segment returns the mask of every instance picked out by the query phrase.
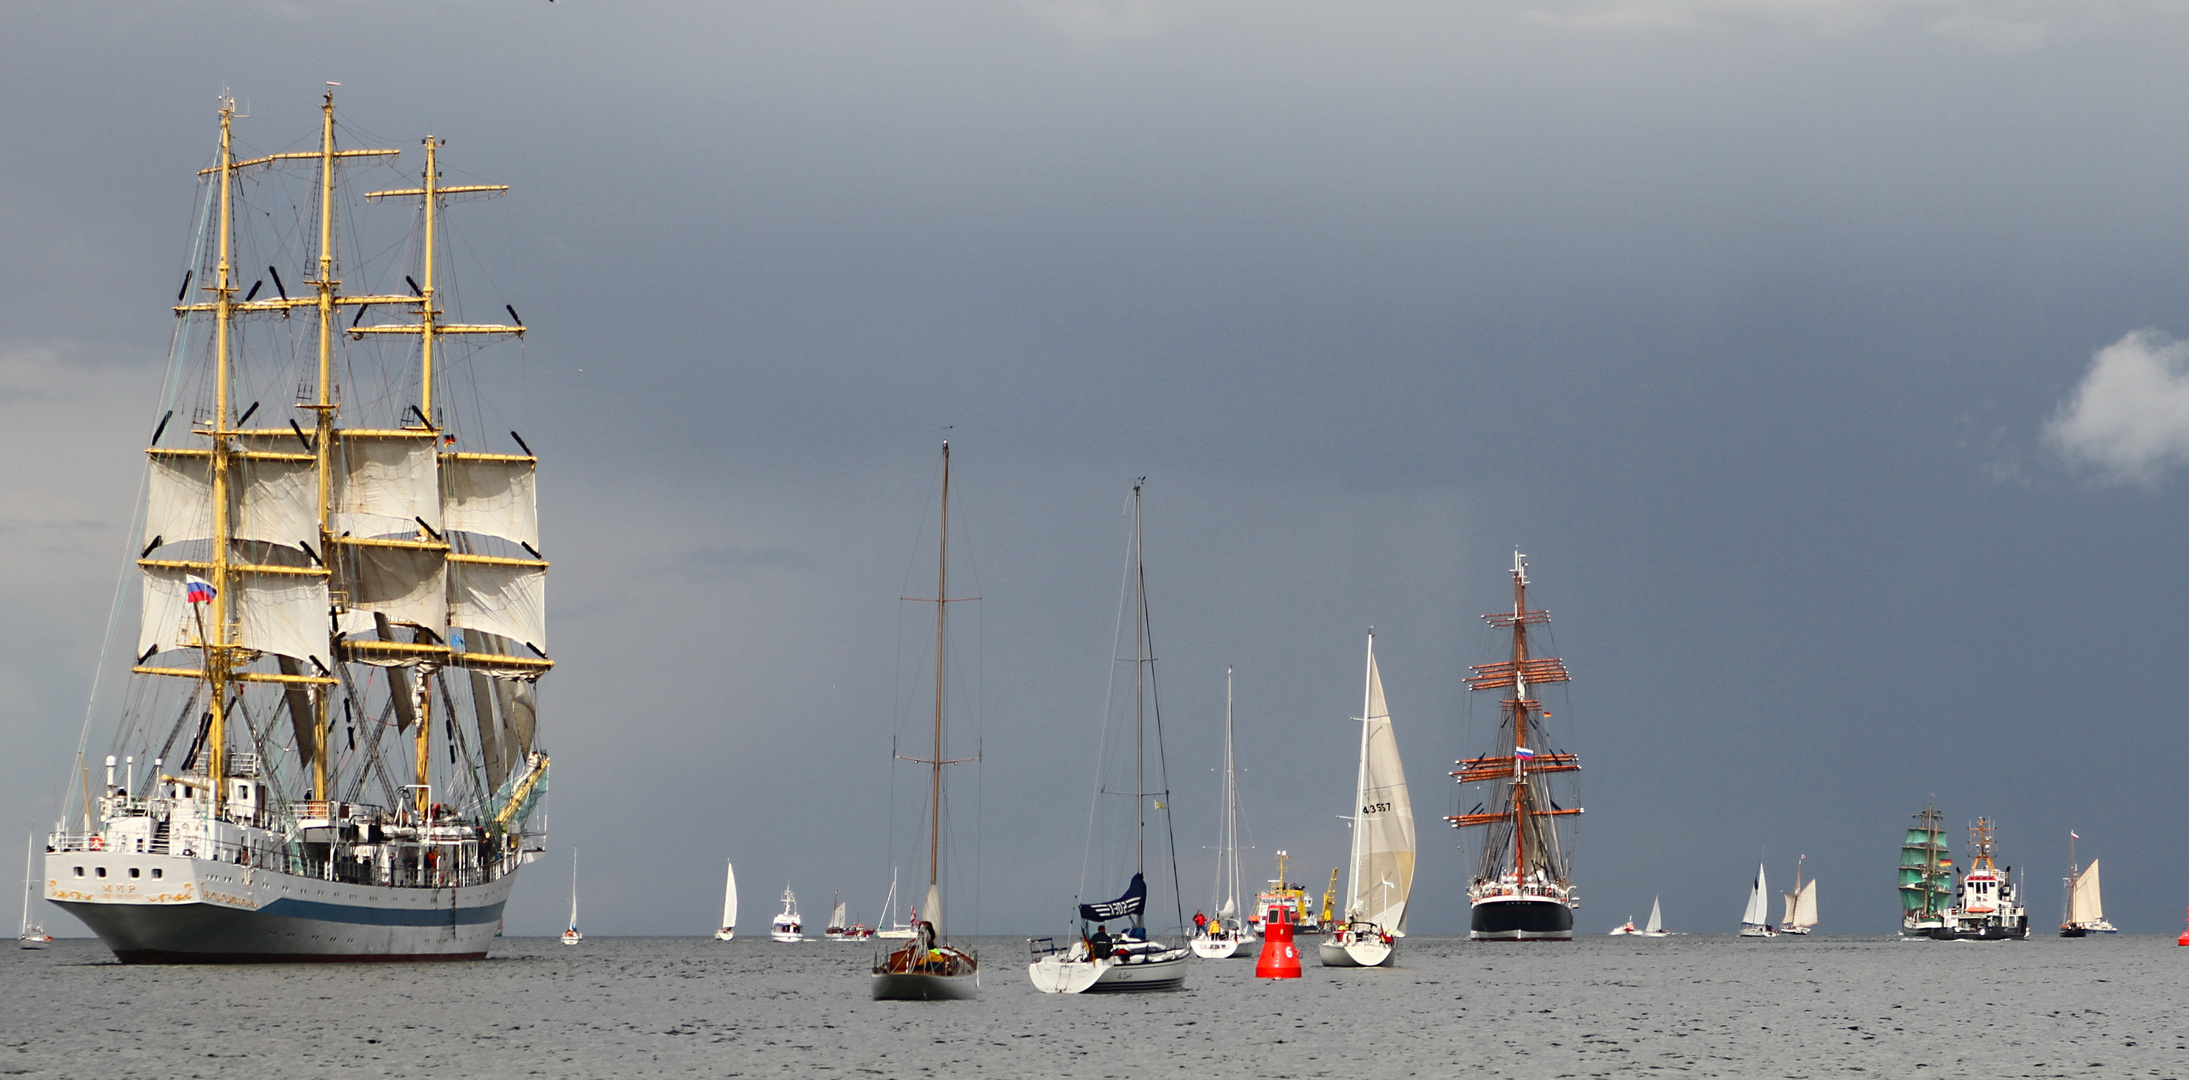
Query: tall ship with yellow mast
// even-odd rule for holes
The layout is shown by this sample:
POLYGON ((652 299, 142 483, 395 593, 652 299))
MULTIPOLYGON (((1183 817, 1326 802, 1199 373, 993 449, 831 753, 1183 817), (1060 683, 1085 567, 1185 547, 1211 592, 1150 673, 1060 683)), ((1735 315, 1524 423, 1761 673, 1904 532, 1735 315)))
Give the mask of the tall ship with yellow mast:
POLYGON ((234 99, 222 97, 217 160, 205 171, 161 405, 153 427, 136 565, 142 621, 98 787, 82 749, 62 818, 47 840, 43 896, 84 922, 124 963, 470 959, 486 955, 518 871, 544 843, 531 818, 547 790, 548 757, 538 749, 535 684, 549 670, 533 453, 514 431, 503 445, 485 432, 492 369, 480 347, 525 333, 512 305, 509 322, 463 322, 447 257, 450 202, 502 195, 505 185, 443 183, 438 138, 426 137, 415 184, 359 192, 352 170, 378 170, 404 180, 399 150, 341 148, 330 82, 317 139, 295 150, 254 155, 242 149, 234 99), (380 265, 349 263, 335 241, 380 230, 408 235, 379 249, 404 253, 380 265), (401 286, 346 289, 344 277, 401 286))

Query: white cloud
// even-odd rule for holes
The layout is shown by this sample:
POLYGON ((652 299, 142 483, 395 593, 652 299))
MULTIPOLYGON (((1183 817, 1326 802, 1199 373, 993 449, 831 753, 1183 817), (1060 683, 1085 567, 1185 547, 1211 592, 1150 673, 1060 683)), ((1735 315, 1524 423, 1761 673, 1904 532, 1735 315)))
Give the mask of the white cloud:
POLYGON ((2168 469, 2189 462, 2189 343, 2154 329, 2140 329, 2095 353, 2088 374, 2045 426, 2044 441, 2074 467, 2086 469, 2103 482, 2155 486, 2168 469))

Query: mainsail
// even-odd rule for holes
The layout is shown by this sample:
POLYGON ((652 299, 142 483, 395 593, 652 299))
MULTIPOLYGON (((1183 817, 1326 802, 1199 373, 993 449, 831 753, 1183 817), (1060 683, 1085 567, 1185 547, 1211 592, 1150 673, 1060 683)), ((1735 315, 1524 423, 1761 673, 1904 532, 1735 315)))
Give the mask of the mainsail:
POLYGON ((1764 867, 1760 863, 1758 872, 1742 918, 1742 923, 1746 926, 1761 926, 1768 925, 1768 892, 1764 867))
POLYGON ((2100 887, 2099 860, 2095 860, 2076 876, 2070 891, 2068 924, 2086 926, 2104 920, 2100 887))
POLYGON ((1660 898, 1653 898, 1651 913, 1644 929, 1644 933, 1655 934, 1662 931, 1661 904, 1660 898))
POLYGON ((1350 879, 1345 909, 1347 918, 1366 921, 1402 935, 1416 859, 1415 831, 1408 790, 1374 655, 1372 633, 1369 640, 1360 760, 1357 780, 1350 879))
POLYGON ((726 868, 726 880, 721 927, 726 928, 735 927, 738 904, 734 863, 727 863, 726 868))

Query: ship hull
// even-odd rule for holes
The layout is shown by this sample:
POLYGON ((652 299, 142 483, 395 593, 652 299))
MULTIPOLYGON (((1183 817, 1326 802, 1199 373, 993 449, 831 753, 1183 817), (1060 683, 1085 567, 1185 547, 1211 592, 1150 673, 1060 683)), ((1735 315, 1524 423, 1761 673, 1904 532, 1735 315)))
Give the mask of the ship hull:
POLYGON ((1545 898, 1493 898, 1475 901, 1472 910, 1470 939, 1484 941, 1571 941, 1573 934, 1573 910, 1566 902, 1545 898))
POLYGON ((871 992, 873 1000, 923 1001, 968 1000, 975 998, 977 990, 977 976, 971 974, 953 975, 877 972, 873 977, 871 992))
POLYGON ((1942 927, 1929 930, 1929 937, 1933 940, 1957 940, 1990 941, 2023 940, 2028 936, 2027 926, 1985 926, 1962 929, 1942 927))
POLYGON ((392 888, 342 883, 180 856, 65 851, 48 855, 46 898, 82 921, 123 963, 164 964, 193 963, 386 962, 482 959, 488 952, 515 877, 512 871, 480 885, 437 888, 392 888))

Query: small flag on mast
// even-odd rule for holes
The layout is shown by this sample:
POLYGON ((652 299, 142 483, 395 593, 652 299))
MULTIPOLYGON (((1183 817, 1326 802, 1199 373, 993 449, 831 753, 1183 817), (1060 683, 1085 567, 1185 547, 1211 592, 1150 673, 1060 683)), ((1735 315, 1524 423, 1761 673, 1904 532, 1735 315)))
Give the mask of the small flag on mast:
POLYGON ((2079 839, 2079 835, 2071 829, 2071 839, 2079 839))
POLYGON ((193 575, 186 579, 186 587, 185 600, 191 604, 209 603, 217 596, 217 590, 208 582, 193 575))

